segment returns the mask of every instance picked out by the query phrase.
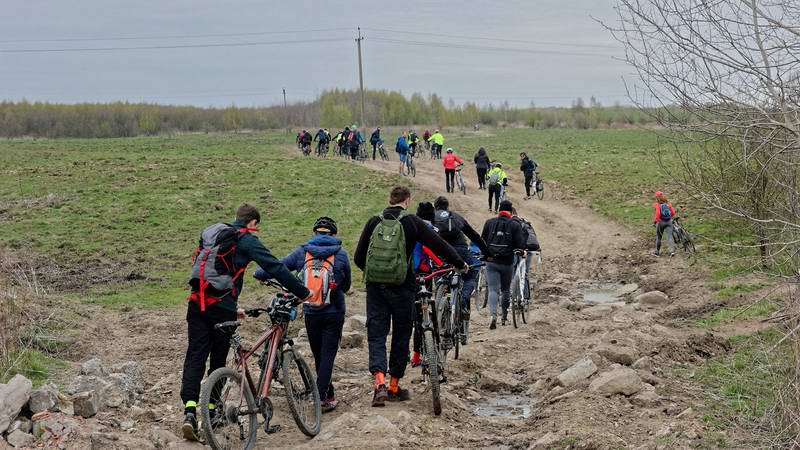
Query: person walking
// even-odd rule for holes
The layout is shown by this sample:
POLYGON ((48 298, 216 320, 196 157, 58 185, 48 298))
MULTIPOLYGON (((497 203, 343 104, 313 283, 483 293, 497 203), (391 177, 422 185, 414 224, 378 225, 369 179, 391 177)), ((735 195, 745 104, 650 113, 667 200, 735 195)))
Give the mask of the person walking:
POLYGON ((402 177, 406 175, 405 171, 406 161, 408 157, 409 149, 405 132, 399 136, 397 141, 395 150, 398 154, 399 158, 399 173, 402 177))
POLYGON ((498 162, 494 162, 492 169, 486 174, 486 179, 488 190, 488 197, 489 211, 497 214, 499 208, 503 190, 507 185, 507 174, 502 168, 502 164, 498 162), (494 209, 492 208, 493 204, 494 200, 494 209))
POLYGON ((364 227, 354 253, 354 262, 363 271, 366 285, 367 330, 369 354, 369 369, 374 378, 373 407, 384 406, 386 401, 404 401, 410 398, 408 391, 399 386, 409 360, 409 342, 412 333, 414 312, 414 303, 417 289, 411 262, 413 251, 417 243, 421 243, 458 269, 465 272, 468 268, 457 252, 420 218, 407 212, 411 199, 411 192, 407 187, 397 186, 392 189, 389 195, 389 205, 381 214, 371 217, 364 227), (391 349, 387 365, 386 340, 391 327, 392 333, 391 349), (390 383, 388 389, 384 380, 388 369, 390 383))
POLYGON ((444 142, 444 137, 437 128, 434 132, 429 139, 432 144, 431 147, 432 159, 442 159, 442 150, 444 142))
POLYGON ((459 165, 463 164, 463 160, 455 154, 452 148, 448 148, 442 162, 445 171, 446 187, 447 192, 450 193, 455 191, 455 177, 456 169, 459 165))
POLYGON ((526 247, 526 237, 520 222, 512 219, 513 204, 509 200, 505 200, 500 203, 498 216, 487 221, 484 226, 481 236, 488 246, 490 256, 486 257, 486 274, 489 292, 488 300, 491 316, 490 329, 496 329, 498 298, 501 298, 502 316, 502 325, 506 325, 509 305, 510 305, 510 289, 514 271, 515 251, 523 251, 526 247))
POLYGON ((372 153, 373 160, 375 160, 378 147, 381 141, 381 128, 377 127, 373 132, 370 137, 370 143, 373 149, 373 155, 372 153))
MULTIPOLYGON (((306 303, 303 307, 306 331, 310 347, 314 358, 317 378, 317 386, 320 393, 322 412, 332 412, 338 405, 331 381, 344 323, 346 309, 345 300, 346 292, 351 288, 351 269, 347 252, 342 247, 342 241, 336 237, 338 229, 335 219, 323 216, 315 221, 312 228, 313 236, 310 240, 294 249, 290 254, 283 258, 282 262, 289 270, 299 272, 301 279, 309 276, 309 270, 319 273, 325 272, 329 281, 329 291, 320 295, 319 304, 306 303)), ((254 274, 255 278, 263 281, 270 278, 267 272, 260 268, 254 274)))
POLYGON ((475 155, 473 159, 476 167, 479 189, 486 189, 486 175, 490 167, 490 159, 486 151, 483 147, 480 147, 478 151, 475 155))
POLYGON ((530 159, 526 153, 522 152, 520 155, 520 169, 523 173, 524 177, 524 181, 526 193, 526 200, 531 198, 531 187, 534 181, 535 176, 538 165, 534 160, 530 159))
POLYGON ((675 245, 673 237, 673 221, 676 214, 675 210, 664 194, 660 191, 655 193, 655 198, 653 222, 656 229, 656 249, 654 253, 656 257, 660 256, 660 252, 662 240, 662 236, 666 234, 669 251, 672 258, 675 254, 675 245))

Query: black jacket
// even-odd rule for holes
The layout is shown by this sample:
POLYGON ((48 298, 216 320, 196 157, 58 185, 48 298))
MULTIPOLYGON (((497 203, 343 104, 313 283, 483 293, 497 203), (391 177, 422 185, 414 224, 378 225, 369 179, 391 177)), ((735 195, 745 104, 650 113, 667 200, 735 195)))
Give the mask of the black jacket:
POLYGON ((490 166, 490 159, 488 154, 478 152, 474 157, 474 162, 477 169, 484 169, 488 170, 490 166))
MULTIPOLYGON (((457 213, 451 211, 447 211, 450 215, 452 222, 452 227, 453 232, 447 232, 446 230, 438 229, 439 235, 450 245, 456 247, 465 247, 464 251, 460 252, 462 257, 469 254, 468 246, 465 238, 467 238, 477 246, 485 256, 489 254, 489 250, 484 240, 478 232, 473 229, 463 216, 457 213)), ((442 210, 436 210, 435 217, 438 217, 442 210)), ((438 224, 434 221, 435 226, 438 224)))
POLYGON ((526 156, 521 162, 520 170, 527 176, 532 176, 537 168, 537 164, 532 160, 526 156))
MULTIPOLYGON (((527 236, 520 223, 520 222, 509 217, 502 215, 486 221, 481 236, 490 246, 489 238, 497 226, 505 227, 506 232, 511 233, 512 239, 512 248, 515 250, 526 250, 526 240, 527 236)), ((501 256, 492 255, 491 259, 486 258, 488 261, 505 265, 512 265, 514 260, 513 253, 511 255, 501 256)))
MULTIPOLYGON (((447 262, 458 268, 463 268, 466 264, 453 247, 445 241, 421 219, 415 215, 409 214, 400 219, 405 234, 406 254, 408 261, 408 273, 403 285, 413 289, 415 282, 412 269, 411 258, 415 247, 418 242, 425 246, 447 262)), ((381 220, 379 216, 372 216, 365 225, 353 255, 354 264, 364 271, 370 239, 375 228, 381 220)), ((396 218, 404 208, 399 206, 390 206, 383 211, 384 216, 396 218)))

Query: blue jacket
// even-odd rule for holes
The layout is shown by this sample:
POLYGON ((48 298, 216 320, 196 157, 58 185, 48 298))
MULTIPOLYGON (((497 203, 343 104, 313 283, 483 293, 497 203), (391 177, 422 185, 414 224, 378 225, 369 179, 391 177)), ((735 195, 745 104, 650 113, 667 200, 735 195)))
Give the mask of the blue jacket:
MULTIPOLYGON (((351 288, 351 269, 347 252, 342 247, 342 242, 338 238, 327 235, 318 235, 313 237, 306 243, 298 247, 288 255, 282 259, 282 263, 291 271, 300 271, 305 267, 306 261, 305 255, 307 251, 316 258, 326 258, 334 254, 334 278, 337 288, 331 291, 331 304, 324 308, 315 310, 304 304, 304 314, 309 315, 332 314, 344 314, 346 309, 345 304, 345 293, 351 288)), ((268 274, 259 268, 255 273, 254 277, 261 280, 269 278, 268 274)))
POLYGON ((409 147, 407 142, 404 136, 400 136, 397 141, 396 148, 396 152, 402 155, 406 155, 409 151, 409 147))

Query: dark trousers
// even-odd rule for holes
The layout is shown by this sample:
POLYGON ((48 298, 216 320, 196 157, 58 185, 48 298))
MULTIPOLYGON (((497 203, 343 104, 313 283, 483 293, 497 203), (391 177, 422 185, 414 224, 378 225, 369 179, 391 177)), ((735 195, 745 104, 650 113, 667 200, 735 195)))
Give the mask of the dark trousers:
POLYGON ((305 323, 309 344, 314 357, 317 379, 317 385, 321 400, 334 399, 334 389, 331 382, 335 359, 338 351, 345 318, 343 314, 305 315, 305 323))
POLYGON ((372 157, 374 161, 376 158, 376 156, 378 144, 376 141, 376 143, 372 143, 373 152, 372 157))
POLYGON ((479 189, 485 189, 486 187, 486 174, 488 170, 486 169, 481 168, 477 168, 477 175, 478 179, 479 189))
POLYGON ((453 192, 455 188, 455 169, 445 169, 446 187, 446 191, 449 192, 453 192))
POLYGON ((489 209, 492 209, 493 201, 494 199, 494 211, 497 212, 499 207, 500 198, 501 192, 501 188, 502 188, 500 184, 493 185, 489 185, 488 190, 488 197, 489 209))
POLYGON ((526 196, 530 197, 531 195, 531 190, 533 179, 533 173, 527 174, 529 173, 525 173, 524 176, 524 181, 526 192, 526 196))
POLYGON ((210 356, 208 374, 225 365, 230 345, 230 335, 214 329, 214 325, 222 322, 236 320, 236 312, 224 309, 219 306, 210 306, 206 308, 205 312, 201 312, 197 303, 189 301, 186 318, 188 329, 188 345, 185 357, 180 395, 183 402, 193 401, 198 402, 201 384, 206 367, 206 363, 210 356))
POLYGON ((437 144, 432 144, 432 159, 441 159, 441 146, 437 144))
POLYGON ((393 286, 378 284, 368 284, 366 301, 368 345, 369 351, 369 369, 371 373, 381 372, 388 373, 392 376, 399 378, 403 378, 409 357, 409 343, 412 333, 414 310, 414 294, 413 287, 403 286, 393 286), (392 332, 391 349, 387 365, 386 340, 389 333, 390 325, 392 332))
POLYGON ((349 151, 352 160, 356 160, 358 155, 358 151, 359 151, 358 145, 351 145, 349 146, 348 147, 349 151))

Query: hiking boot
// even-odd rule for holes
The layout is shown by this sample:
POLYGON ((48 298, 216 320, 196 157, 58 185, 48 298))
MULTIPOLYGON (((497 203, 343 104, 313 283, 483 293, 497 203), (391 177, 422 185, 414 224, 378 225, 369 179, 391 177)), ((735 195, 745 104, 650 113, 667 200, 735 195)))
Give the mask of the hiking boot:
POLYGON ((372 403, 372 407, 384 407, 386 402, 388 398, 388 394, 387 389, 385 385, 380 385, 375 388, 372 403))
POLYGON ((326 413, 334 411, 336 409, 338 405, 338 401, 333 398, 329 398, 327 399, 321 403, 321 407, 322 413, 326 413))
POLYGON ((496 317, 494 316, 492 316, 491 322, 489 328, 491 330, 493 330, 497 328, 496 317))
POLYGON ((399 402, 406 401, 410 400, 410 392, 406 389, 400 388, 398 387, 396 391, 388 391, 388 401, 393 402, 399 402))
POLYGON ((194 441, 200 441, 197 418, 195 413, 190 412, 185 414, 184 422, 181 428, 182 434, 185 440, 194 441))

